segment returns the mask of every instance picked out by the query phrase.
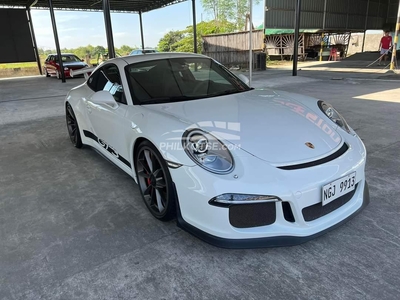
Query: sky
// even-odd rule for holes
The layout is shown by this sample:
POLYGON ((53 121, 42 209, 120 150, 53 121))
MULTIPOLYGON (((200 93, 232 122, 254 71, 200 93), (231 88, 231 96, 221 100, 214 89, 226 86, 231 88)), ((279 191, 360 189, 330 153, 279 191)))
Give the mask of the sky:
MULTIPOLYGON (((103 12, 61 11, 55 10, 55 16, 59 39, 61 48, 75 48, 90 44, 94 46, 101 45, 107 47, 105 32, 103 12)), ((192 24, 192 1, 187 1, 148 12, 142 14, 144 33, 145 47, 156 47, 159 41, 165 34, 171 30, 181 30, 192 24)), ((138 14, 128 13, 112 13, 111 16, 115 47, 119 48, 124 45, 141 47, 139 18, 138 14)), ((50 49, 55 49, 54 38, 51 23, 50 14, 48 10, 38 10, 32 9, 31 14, 38 47, 45 50, 50 49)), ((253 6, 253 23, 256 28, 263 23, 263 0, 258 4, 253 6)), ((196 0, 196 14, 197 22, 210 20, 211 18, 202 8, 200 0, 196 0)))

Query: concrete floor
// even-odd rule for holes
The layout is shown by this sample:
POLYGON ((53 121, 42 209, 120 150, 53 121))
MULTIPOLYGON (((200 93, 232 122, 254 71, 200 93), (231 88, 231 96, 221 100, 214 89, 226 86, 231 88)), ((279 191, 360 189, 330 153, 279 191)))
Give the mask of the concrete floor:
POLYGON ((254 74, 254 86, 269 86, 323 98, 334 104, 365 142, 368 152, 366 175, 370 185, 371 203, 362 213, 341 227, 313 241, 295 247, 249 250, 227 250, 210 246, 176 227, 175 222, 163 223, 154 219, 143 204, 137 187, 131 178, 90 149, 78 150, 72 147, 68 138, 63 113, 63 97, 70 88, 80 83, 83 79, 72 79, 63 84, 54 78, 0 79, 0 299, 270 299, 397 299, 400 292, 400 204, 399 200, 400 172, 400 95, 399 82, 352 79, 350 75, 340 80, 331 80, 338 76, 313 71, 299 72, 300 77, 291 78, 288 71, 268 70, 254 74))

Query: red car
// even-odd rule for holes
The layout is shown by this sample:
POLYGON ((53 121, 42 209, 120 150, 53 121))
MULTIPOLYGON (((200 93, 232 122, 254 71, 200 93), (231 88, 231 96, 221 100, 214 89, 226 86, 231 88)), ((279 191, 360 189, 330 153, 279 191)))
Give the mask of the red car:
MULTIPOLYGON (((62 60, 65 76, 66 77, 70 77, 70 70, 82 69, 89 66, 75 55, 67 53, 62 55, 62 60)), ((50 54, 46 59, 44 65, 44 73, 46 77, 55 76, 59 79, 61 79, 61 72, 57 54, 50 54)))

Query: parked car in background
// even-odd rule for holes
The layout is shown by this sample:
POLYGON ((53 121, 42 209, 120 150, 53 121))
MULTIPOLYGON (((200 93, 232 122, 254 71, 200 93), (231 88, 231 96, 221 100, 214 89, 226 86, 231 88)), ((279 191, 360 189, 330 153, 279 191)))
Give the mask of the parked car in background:
POLYGON ((155 49, 135 49, 137 50, 133 50, 129 55, 135 55, 146 54, 153 53, 157 53, 159 52, 155 49))
MULTIPOLYGON (((75 55, 69 53, 61 54, 65 77, 70 77, 70 70, 75 70, 84 68, 89 66, 85 62, 75 55)), ((46 59, 44 65, 44 73, 46 77, 55 76, 59 79, 61 79, 61 72, 57 54, 50 54, 46 59)))

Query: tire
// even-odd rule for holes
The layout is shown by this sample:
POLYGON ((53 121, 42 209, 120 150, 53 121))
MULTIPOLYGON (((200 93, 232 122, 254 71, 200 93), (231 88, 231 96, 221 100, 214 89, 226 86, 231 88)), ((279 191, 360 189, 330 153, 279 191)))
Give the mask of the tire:
POLYGON ((176 214, 176 200, 173 183, 166 163, 161 155, 154 145, 147 141, 140 143, 135 156, 135 162, 136 172, 139 188, 141 192, 142 198, 152 215, 156 218, 162 221, 168 221, 174 218, 176 214))
POLYGON ((73 110, 70 104, 68 102, 66 105, 66 122, 69 136, 72 143, 76 148, 82 148, 83 144, 81 139, 80 132, 77 120, 73 110))
POLYGON ((50 77, 49 73, 48 73, 46 68, 45 67, 44 72, 46 77, 50 77))
POLYGON ((56 78, 60 80, 61 80, 61 76, 59 72, 60 71, 56 71, 56 78))

